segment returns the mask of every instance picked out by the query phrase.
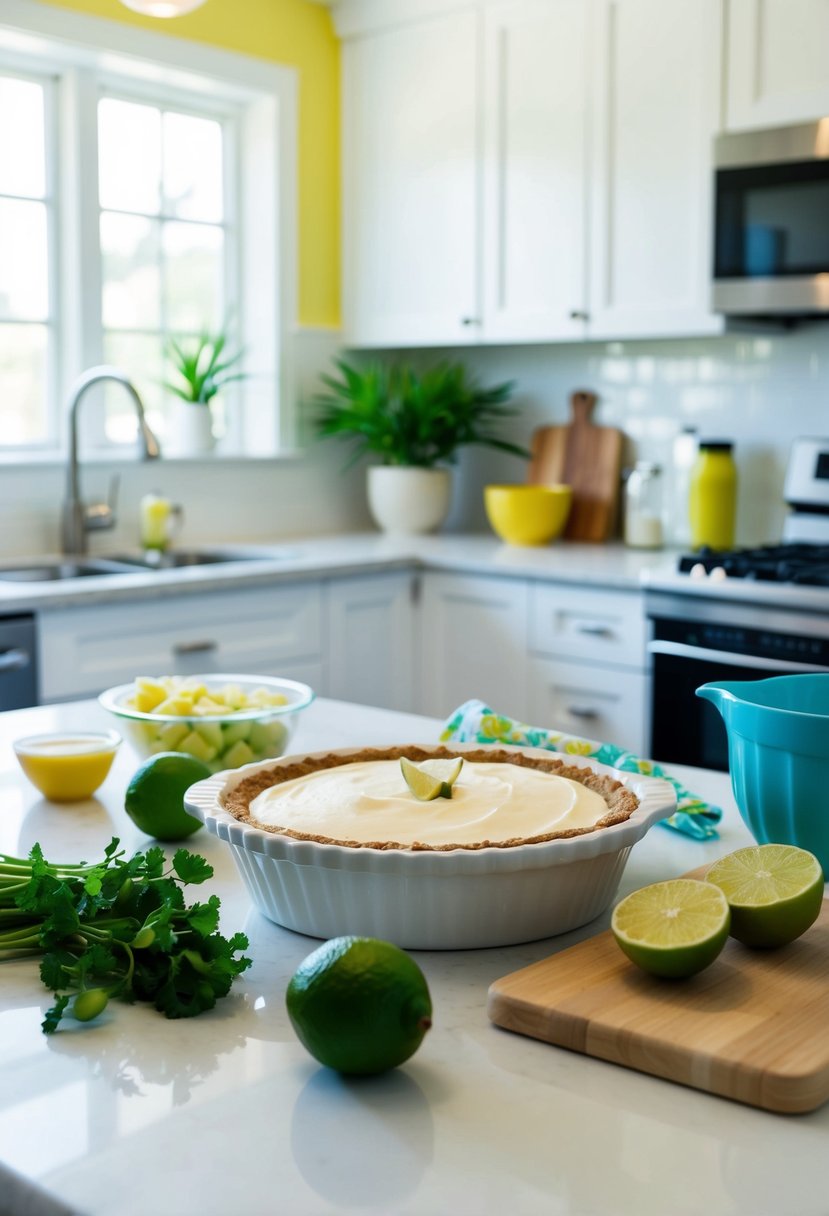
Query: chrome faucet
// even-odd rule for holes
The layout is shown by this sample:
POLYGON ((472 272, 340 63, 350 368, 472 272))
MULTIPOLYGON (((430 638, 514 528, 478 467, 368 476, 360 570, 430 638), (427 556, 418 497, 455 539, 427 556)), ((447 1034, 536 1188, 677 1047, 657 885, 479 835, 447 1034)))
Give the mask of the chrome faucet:
POLYGON ((65 554, 83 554, 87 548, 86 535, 88 531, 110 529, 116 524, 115 499, 117 487, 117 475, 113 480, 108 503, 83 504, 80 493, 77 414, 80 402, 88 389, 101 382, 112 381, 119 383, 126 389, 135 407, 138 420, 138 434, 144 459, 158 459, 161 453, 159 443, 146 420, 142 401, 134 385, 126 375, 114 367, 104 365, 90 368, 80 376, 71 389, 68 406, 69 430, 69 447, 67 489, 62 516, 62 549, 65 554))

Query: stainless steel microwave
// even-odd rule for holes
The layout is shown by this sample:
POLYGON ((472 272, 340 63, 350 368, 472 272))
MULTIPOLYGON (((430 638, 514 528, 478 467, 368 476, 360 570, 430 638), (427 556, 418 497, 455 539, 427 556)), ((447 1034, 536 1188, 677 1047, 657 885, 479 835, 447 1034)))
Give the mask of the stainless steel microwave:
POLYGON ((713 309, 732 316, 805 317, 829 316, 829 116, 809 124, 722 135, 715 142, 715 189, 713 309))

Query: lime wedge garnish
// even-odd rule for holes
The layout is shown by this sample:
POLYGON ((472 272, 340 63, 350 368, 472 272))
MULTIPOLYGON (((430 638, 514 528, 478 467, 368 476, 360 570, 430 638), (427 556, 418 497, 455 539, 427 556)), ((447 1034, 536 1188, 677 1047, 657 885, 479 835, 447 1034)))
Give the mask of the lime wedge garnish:
POLYGON ((728 903, 722 891, 712 883, 685 879, 675 879, 650 885, 632 893, 620 902, 614 910, 611 921, 611 929, 621 949, 635 963, 649 973, 669 978, 683 978, 695 974, 713 962, 724 946, 729 933, 730 915, 728 903))
POLYGON ((824 876, 819 862, 813 854, 795 846, 776 844, 744 847, 720 859, 709 868, 705 878, 722 890, 731 908, 731 935, 748 946, 766 948, 784 945, 794 940, 813 924, 821 910, 824 888, 824 876))
POLYGON ((402 774, 409 788, 418 800, 430 801, 438 797, 451 798, 453 786, 461 770, 463 763, 463 759, 438 759, 425 761, 418 765, 404 757, 400 761, 402 774))

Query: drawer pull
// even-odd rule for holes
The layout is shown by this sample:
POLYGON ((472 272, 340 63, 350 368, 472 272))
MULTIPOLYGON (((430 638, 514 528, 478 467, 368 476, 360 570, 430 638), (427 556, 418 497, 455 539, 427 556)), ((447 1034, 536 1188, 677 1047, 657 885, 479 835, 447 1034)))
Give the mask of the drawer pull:
POLYGON ((209 639, 197 641, 177 643, 173 645, 172 649, 173 655, 180 656, 192 654, 213 652, 218 649, 218 642, 209 639))
POLYGON ((598 625, 580 625, 576 627, 576 632, 586 635, 599 638, 609 638, 613 636, 613 631, 609 627, 598 625))
POLYGON ((598 711, 589 707, 574 705, 566 707, 566 713, 571 717, 582 720, 587 721, 597 720, 600 716, 598 711))
POLYGON ((0 673, 12 671, 18 671, 26 668, 30 665, 31 659, 29 653, 22 649, 14 648, 0 654, 0 673))

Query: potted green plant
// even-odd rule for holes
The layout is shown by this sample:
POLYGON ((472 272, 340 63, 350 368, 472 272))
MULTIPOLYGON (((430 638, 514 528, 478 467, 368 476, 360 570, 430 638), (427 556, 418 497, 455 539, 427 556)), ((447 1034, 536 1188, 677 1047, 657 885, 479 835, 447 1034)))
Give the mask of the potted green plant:
POLYGON ((460 448, 470 445, 486 446, 526 458, 530 452, 498 435, 497 426, 517 411, 507 404, 513 391, 511 382, 488 388, 480 387, 461 364, 442 363, 421 373, 408 364, 371 363, 361 368, 341 358, 334 361, 340 376, 326 375, 321 378, 328 391, 317 395, 315 425, 320 437, 340 436, 354 444, 354 461, 365 455, 379 457, 381 462, 368 468, 368 503, 374 519, 385 531, 405 533, 431 532, 443 522, 449 510, 451 495, 451 467, 457 459, 460 448))
POLYGON ((166 354, 172 366, 174 378, 164 381, 164 387, 176 396, 176 407, 171 426, 172 448, 175 454, 185 455, 210 453, 215 445, 211 404, 218 393, 228 384, 245 378, 246 373, 237 368, 244 352, 240 350, 230 356, 226 353, 228 337, 224 332, 211 333, 204 329, 196 338, 189 341, 170 338, 167 343, 166 354))

